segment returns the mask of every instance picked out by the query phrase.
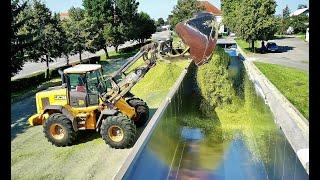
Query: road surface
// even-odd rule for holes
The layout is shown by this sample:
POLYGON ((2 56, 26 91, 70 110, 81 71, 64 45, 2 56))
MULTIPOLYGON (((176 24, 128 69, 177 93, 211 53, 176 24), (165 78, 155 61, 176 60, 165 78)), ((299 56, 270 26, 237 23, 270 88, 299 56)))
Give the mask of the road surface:
POLYGON ((302 70, 309 72, 309 43, 305 42, 298 38, 294 37, 287 37, 280 39, 270 40, 267 42, 274 42, 278 45, 280 49, 280 53, 276 53, 256 54, 252 55, 256 61, 264 62, 268 63, 277 64, 302 70))
MULTIPOLYGON (((31 62, 26 62, 23 67, 21 71, 17 74, 11 78, 11 82, 13 80, 19 79, 38 72, 45 71, 46 69, 46 62, 37 62, 39 63, 31 62)), ((66 65, 66 58, 64 57, 60 58, 56 58, 54 62, 49 63, 49 69, 56 68, 66 65)), ((93 56, 105 54, 103 50, 101 50, 95 53, 86 52, 82 53, 82 59, 86 59, 93 56)), ((77 54, 69 57, 69 62, 71 63, 75 62, 79 62, 79 54, 77 54)), ((119 45, 119 49, 123 48, 137 44, 137 42, 136 41, 132 42, 129 42, 129 41, 124 44, 120 46, 119 45)), ((115 47, 109 47, 108 50, 108 52, 116 50, 113 48, 115 47)))

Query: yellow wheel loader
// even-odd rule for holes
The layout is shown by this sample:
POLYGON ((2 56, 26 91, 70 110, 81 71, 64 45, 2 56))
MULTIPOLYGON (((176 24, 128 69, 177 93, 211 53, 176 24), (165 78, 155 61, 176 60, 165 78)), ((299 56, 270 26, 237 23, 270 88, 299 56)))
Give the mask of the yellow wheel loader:
MULTIPOLYGON (((82 64, 71 67, 59 72, 61 76, 62 82, 62 86, 53 87, 36 94, 36 101, 37 113, 28 119, 30 125, 43 125, 43 131, 48 141, 57 146, 64 146, 71 145, 77 137, 77 133, 82 130, 95 130, 100 133, 105 142, 114 148, 128 148, 133 146, 136 134, 136 127, 142 126, 148 121, 149 115, 149 109, 146 103, 132 94, 130 90, 150 69, 156 65, 156 56, 164 51, 163 45, 166 44, 166 52, 175 52, 171 45, 171 39, 164 41, 162 37, 160 40, 143 46, 137 54, 129 58, 127 62, 117 71, 110 75, 105 75, 101 65, 97 64, 82 64), (142 56, 145 64, 136 68, 126 75, 126 71, 142 56)), ((216 40, 216 33, 214 26, 208 26, 205 22, 209 21, 214 22, 214 16, 207 13, 198 15, 192 19, 178 24, 177 32, 184 43, 190 47, 190 56, 196 63, 200 60, 202 64, 209 59, 213 51, 216 40), (192 44, 201 44, 202 49, 194 50, 192 44), (192 43, 191 39, 195 40, 192 43)))

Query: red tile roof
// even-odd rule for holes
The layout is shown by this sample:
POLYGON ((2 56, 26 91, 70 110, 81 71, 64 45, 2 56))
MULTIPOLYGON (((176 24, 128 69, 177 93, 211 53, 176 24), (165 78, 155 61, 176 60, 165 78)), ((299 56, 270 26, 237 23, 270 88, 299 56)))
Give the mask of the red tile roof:
POLYGON ((202 6, 203 6, 205 10, 205 11, 210 12, 214 15, 219 16, 223 15, 222 14, 222 11, 207 1, 198 1, 201 7, 202 6))
POLYGON ((67 12, 61 12, 60 14, 60 18, 61 20, 66 19, 70 18, 69 17, 69 13, 67 12))

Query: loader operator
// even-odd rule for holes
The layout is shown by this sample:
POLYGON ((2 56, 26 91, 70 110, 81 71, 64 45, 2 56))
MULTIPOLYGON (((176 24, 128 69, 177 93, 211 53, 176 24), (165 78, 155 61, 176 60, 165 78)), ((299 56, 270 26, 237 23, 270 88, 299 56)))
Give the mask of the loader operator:
POLYGON ((78 78, 78 84, 76 88, 76 91, 83 92, 87 91, 86 90, 86 86, 87 80, 85 74, 80 74, 80 76, 78 78))

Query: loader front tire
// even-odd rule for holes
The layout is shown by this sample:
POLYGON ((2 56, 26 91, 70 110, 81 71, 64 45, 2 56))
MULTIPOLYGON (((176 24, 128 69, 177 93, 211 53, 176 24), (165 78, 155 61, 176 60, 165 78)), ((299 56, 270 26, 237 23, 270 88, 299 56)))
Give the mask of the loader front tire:
POLYGON ((48 140, 50 142, 54 145, 59 147, 71 145, 76 138, 77 133, 75 132, 73 128, 72 123, 65 115, 58 113, 53 113, 55 114, 51 114, 44 124, 44 128, 43 133, 44 131, 45 136, 48 140))
POLYGON ((133 118, 134 121, 137 127, 140 127, 144 125, 148 121, 149 117, 149 108, 146 103, 142 100, 138 98, 135 98, 128 100, 128 104, 133 107, 134 107, 137 114, 137 116, 133 118))
POLYGON ((113 148, 120 149, 128 148, 133 147, 136 134, 136 129, 135 125, 132 120, 129 119, 125 116, 121 115, 118 115, 114 116, 109 116, 105 119, 102 122, 100 130, 100 133, 106 144, 113 148))

